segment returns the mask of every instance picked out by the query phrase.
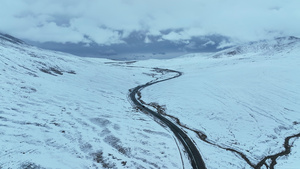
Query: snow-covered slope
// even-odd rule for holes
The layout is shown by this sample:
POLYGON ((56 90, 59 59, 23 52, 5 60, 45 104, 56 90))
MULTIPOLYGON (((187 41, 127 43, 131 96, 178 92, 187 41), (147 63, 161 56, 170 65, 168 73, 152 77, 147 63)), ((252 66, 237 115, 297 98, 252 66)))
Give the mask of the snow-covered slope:
POLYGON ((295 36, 291 36, 289 37, 282 37, 276 38, 273 40, 265 40, 254 42, 227 49, 219 52, 213 55, 214 58, 217 58, 225 56, 225 57, 239 55, 248 55, 251 53, 255 53, 255 54, 272 56, 281 53, 288 53, 296 48, 300 48, 299 47, 300 38, 294 37, 295 36))
POLYGON ((147 74, 153 74, 152 69, 142 68, 126 67, 127 63, 115 63, 109 60, 101 59, 88 59, 51 51, 42 50, 25 44, 21 41, 10 36, 1 34, 0 39, 0 136, 0 168, 62 168, 66 169, 85 168, 181 168, 182 164, 176 143, 170 133, 147 116, 133 109, 127 99, 128 89, 154 79, 147 74))
MULTIPOLYGON (((150 64, 181 71, 185 74, 182 77, 153 86, 147 88, 142 91, 143 100, 148 103, 155 102, 166 108, 166 113, 179 119, 183 127, 196 142, 203 156, 208 168, 214 169, 225 168, 252 168, 256 166, 264 168, 272 162, 268 157, 284 151, 285 138, 300 133, 300 39, 293 37, 279 38, 272 41, 262 41, 236 47, 212 55, 194 54, 172 60, 160 61, 155 60, 137 63, 137 65, 150 64), (198 136, 204 136, 202 141, 198 136)), ((300 149, 299 139, 295 137, 288 141, 288 146, 292 146, 290 155, 278 157, 275 168, 296 169, 300 167, 300 149)))
MULTIPOLYGON (((272 164, 271 156, 283 151, 285 139, 300 133, 300 77, 300 40, 294 37, 280 38, 270 41, 262 41, 236 47, 214 54, 193 54, 170 60, 151 60, 136 62, 118 62, 102 59, 81 58, 63 53, 42 50, 25 44, 21 41, 10 36, 0 34, 0 157, 0 168, 184 168, 189 168, 186 157, 178 149, 182 149, 172 134, 147 116, 132 108, 127 97, 129 89, 160 76, 147 67, 158 67, 178 70, 183 72, 183 76, 142 89, 142 98, 146 103, 155 102, 165 108, 165 112, 171 120, 178 119, 181 126, 196 143, 208 169, 234 169, 259 167, 266 168, 272 164)), ((288 140, 287 146, 292 148, 288 156, 279 156, 275 161, 275 169, 297 169, 300 164, 300 143, 297 136, 288 140)))

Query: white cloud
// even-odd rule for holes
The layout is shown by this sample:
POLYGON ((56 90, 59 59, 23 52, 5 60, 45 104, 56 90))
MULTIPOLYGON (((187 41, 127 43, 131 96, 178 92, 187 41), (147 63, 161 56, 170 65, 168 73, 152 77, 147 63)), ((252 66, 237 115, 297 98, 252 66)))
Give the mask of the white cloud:
POLYGON ((56 23, 50 22, 38 27, 34 27, 27 29, 22 32, 18 33, 19 36, 23 36, 24 38, 33 40, 34 41, 46 42, 53 41, 62 43, 71 42, 77 43, 80 42, 84 42, 85 40, 81 34, 73 30, 71 30, 67 27, 57 26, 56 23))
POLYGON ((152 42, 147 35, 144 40, 144 43, 151 43, 152 42))
POLYGON ((79 32, 77 33, 82 33, 82 35, 88 36, 91 40, 99 44, 108 44, 119 43, 123 43, 122 39, 121 41, 121 36, 117 31, 104 27, 104 25, 102 25, 96 22, 92 19, 90 18, 83 17, 79 18, 76 18, 71 20, 70 23, 70 28, 73 30, 79 32))
POLYGON ((238 44, 238 43, 235 42, 237 41, 229 41, 231 42, 226 41, 222 40, 224 41, 221 41, 217 48, 220 49, 226 48, 227 47, 231 47, 238 44))
POLYGON ((167 34, 162 36, 162 38, 166 40, 175 41, 188 40, 193 37, 208 35, 209 35, 209 32, 204 32, 204 30, 200 28, 196 28, 192 27, 193 28, 185 28, 184 30, 184 28, 180 31, 173 31, 167 34))
POLYGON ((171 40, 186 40, 192 37, 213 34, 219 34, 243 41, 257 40, 277 36, 287 36, 289 35, 300 36, 300 25, 298 21, 300 20, 300 1, 296 0, 288 0, 284 1, 280 0, 255 0, 249 1, 243 0, 239 1, 233 0, 172 0, 111 0, 107 1, 97 0, 65 0, 61 1, 45 0, 20 0, 16 1, 6 0, 2 0, 0 8, 0 31, 14 35, 19 37, 37 41, 73 42, 86 41, 90 39, 100 44, 123 43, 122 38, 128 36, 130 32, 142 30, 149 35, 161 36, 161 31, 166 30, 183 30, 181 31, 173 31, 161 38, 171 40), (123 35, 118 34, 121 29, 123 31, 123 35), (89 39, 85 38, 89 35, 89 39))
POLYGON ((216 43, 214 41, 210 40, 208 41, 201 46, 205 46, 204 47, 211 45, 215 45, 216 43))

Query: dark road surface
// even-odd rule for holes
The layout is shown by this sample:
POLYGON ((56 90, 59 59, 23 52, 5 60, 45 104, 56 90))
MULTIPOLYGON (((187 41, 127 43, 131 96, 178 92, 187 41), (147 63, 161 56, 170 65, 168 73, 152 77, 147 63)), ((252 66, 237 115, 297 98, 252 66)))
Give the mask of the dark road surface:
POLYGON ((136 97, 137 93, 143 89, 144 88, 154 84, 173 79, 178 77, 182 75, 182 73, 177 71, 166 69, 160 69, 156 68, 156 70, 161 71, 163 71, 171 73, 175 73, 177 74, 172 77, 147 83, 146 84, 138 86, 131 90, 129 96, 135 106, 139 109, 145 113, 153 114, 154 118, 158 119, 168 127, 171 129, 174 134, 184 147, 185 150, 188 156, 192 166, 195 169, 206 169, 205 164, 197 148, 192 141, 182 130, 169 120, 160 114, 151 110, 143 105, 144 104, 140 103, 136 97))

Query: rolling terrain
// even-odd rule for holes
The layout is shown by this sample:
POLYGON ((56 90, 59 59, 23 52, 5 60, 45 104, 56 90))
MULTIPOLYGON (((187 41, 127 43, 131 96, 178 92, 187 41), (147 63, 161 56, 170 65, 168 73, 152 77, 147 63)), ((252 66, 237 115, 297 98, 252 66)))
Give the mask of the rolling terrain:
POLYGON ((167 119, 189 137, 201 155, 207 169, 228 168, 232 169, 249 168, 258 168, 295 169, 299 167, 300 147, 299 137, 300 133, 300 80, 299 76, 300 62, 300 40, 295 37, 287 37, 266 41, 255 42, 238 46, 216 53, 191 54, 168 60, 153 60, 118 62, 106 59, 84 58, 64 53, 39 49, 11 36, 0 34, 0 143, 0 168, 172 168, 192 168, 189 158, 178 138, 168 127, 151 116, 140 111, 141 107, 132 106, 129 95, 136 86, 148 85, 139 91, 137 99, 148 109, 167 119), (182 72, 182 76, 173 79, 175 73, 160 70, 171 70, 182 72))

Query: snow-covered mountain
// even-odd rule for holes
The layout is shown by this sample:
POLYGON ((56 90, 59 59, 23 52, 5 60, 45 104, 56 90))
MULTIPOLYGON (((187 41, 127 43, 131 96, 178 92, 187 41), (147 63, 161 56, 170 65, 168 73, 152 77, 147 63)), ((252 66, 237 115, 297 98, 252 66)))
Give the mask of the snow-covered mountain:
POLYGON ((185 130, 197 145, 208 169, 266 168, 276 162, 275 169, 296 169, 300 164, 300 141, 296 135, 300 133, 300 62, 300 40, 294 37, 280 38, 270 41, 261 41, 243 45, 212 54, 192 54, 169 60, 150 60, 135 62, 117 62, 105 59, 83 58, 63 53, 38 49, 10 36, 1 34, 0 39, 0 146, 0 168, 142 168, 191 168, 182 147, 170 131, 157 123, 150 117, 134 109, 127 98, 129 89, 162 76, 156 72, 152 71, 151 67, 169 68, 183 72, 183 76, 147 87, 142 92, 142 100, 158 107, 165 116, 185 130), (276 155, 290 147, 291 153, 283 156, 276 155), (283 146, 285 139, 287 148, 283 146))
POLYGON ((274 55, 282 52, 284 53, 288 53, 289 51, 293 51, 294 49, 299 48, 300 38, 294 37, 295 36, 291 36, 287 37, 282 37, 276 38, 272 40, 265 40, 254 42, 227 49, 219 52, 212 56, 216 58, 224 56, 245 55, 249 55, 249 53, 258 53, 268 55, 274 55))
POLYGON ((126 67, 127 63, 116 63, 110 60, 82 58, 63 53, 43 50, 25 44, 19 40, 7 35, 0 35, 0 137, 0 168, 62 168, 67 169, 98 168, 181 168, 182 164, 176 143, 172 135, 149 117, 133 109, 127 98, 128 90, 140 84, 154 79, 149 74, 154 75, 150 68, 142 68, 126 67))
POLYGON ((144 101, 148 103, 153 102, 157 103, 166 108, 166 112, 174 122, 178 118, 182 126, 196 142, 203 156, 208 168, 265 168, 272 166, 277 162, 274 168, 291 169, 297 169, 300 165, 300 142, 298 138, 300 134, 300 39, 293 37, 279 38, 269 41, 262 41, 238 46, 213 54, 192 54, 164 62, 152 60, 152 64, 184 72, 182 77, 143 90, 144 101), (288 152, 290 147, 291 152, 287 155, 279 156, 288 152))

